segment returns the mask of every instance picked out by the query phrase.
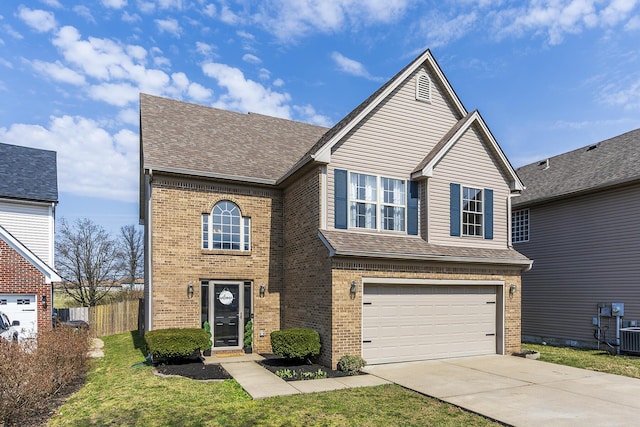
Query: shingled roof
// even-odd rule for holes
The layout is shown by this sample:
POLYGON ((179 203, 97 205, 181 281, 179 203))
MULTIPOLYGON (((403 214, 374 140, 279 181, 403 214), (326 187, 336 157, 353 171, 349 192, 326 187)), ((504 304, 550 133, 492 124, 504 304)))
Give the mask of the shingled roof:
POLYGON ((142 151, 145 169, 151 169, 268 184, 275 184, 326 132, 328 128, 253 113, 243 114, 149 95, 141 93, 140 102, 142 151))
POLYGON ((514 207, 523 207, 532 204, 592 191, 640 179, 640 128, 621 135, 575 150, 518 168, 517 172, 526 187, 521 196, 514 199, 514 207))
POLYGON ((331 230, 319 230, 320 236, 330 251, 330 256, 343 256, 368 257, 389 259, 441 261, 471 263, 486 263, 504 265, 514 265, 524 267, 532 266, 532 261, 513 249, 494 249, 437 245, 429 243, 419 237, 400 236, 376 233, 359 233, 351 231, 331 230))
POLYGON ((34 201, 53 202, 58 202, 57 172, 56 152, 26 147, 0 143, 0 198, 5 198, 34 201))

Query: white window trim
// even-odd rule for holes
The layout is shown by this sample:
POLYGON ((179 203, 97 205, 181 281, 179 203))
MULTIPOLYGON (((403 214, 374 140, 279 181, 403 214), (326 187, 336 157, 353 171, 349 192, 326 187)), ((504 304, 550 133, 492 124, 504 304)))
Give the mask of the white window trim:
POLYGON ((378 231, 401 234, 407 234, 408 196, 408 180, 402 178, 390 176, 386 176, 363 172, 348 170, 347 185, 347 227, 352 230, 371 231, 378 231), (350 192, 352 174, 365 175, 376 177, 376 201, 374 202, 351 198, 351 190, 350 192), (360 203, 376 203, 376 228, 355 227, 351 227, 351 202, 360 203), (382 189, 382 178, 398 180, 404 182, 405 197, 404 204, 401 205, 389 203, 384 203, 384 195, 382 189), (399 231, 395 230, 387 230, 383 228, 383 206, 404 207, 404 230, 399 231))
MULTIPOLYGON (((530 226, 530 211, 528 207, 524 209, 519 209, 512 212, 511 225, 511 243, 522 243, 529 242, 531 229, 530 226), (515 233, 516 225, 515 217, 517 213, 522 213, 526 211, 526 239, 516 240, 516 235, 520 235, 521 233, 515 233)), ((520 223, 523 221, 521 219, 520 223)))
MULTIPOLYGON (((484 239, 485 235, 485 209, 486 203, 485 194, 485 190, 484 186, 480 186, 468 185, 460 183, 460 236, 467 238, 480 238, 484 239), (480 190, 482 195, 482 212, 480 213, 481 217, 481 227, 482 233, 479 235, 464 234, 464 229, 464 190, 465 188, 469 189, 480 190)), ((477 212, 466 211, 470 213, 478 214, 477 212)))
POLYGON ((213 211, 218 203, 213 206, 210 212, 204 213, 201 216, 201 225, 200 229, 201 241, 201 250, 210 251, 241 252, 250 252, 252 243, 251 234, 251 217, 242 216, 242 212, 236 203, 226 200, 227 201, 234 204, 240 213, 241 222, 240 223, 240 249, 231 249, 213 248, 213 218, 214 216, 213 211), (208 229, 207 234, 208 244, 208 248, 204 248, 204 231, 203 233, 204 219, 205 214, 208 217, 207 220, 208 229), (248 221, 249 234, 245 232, 245 225, 248 221), (247 239, 248 249, 245 249, 245 238, 247 239))

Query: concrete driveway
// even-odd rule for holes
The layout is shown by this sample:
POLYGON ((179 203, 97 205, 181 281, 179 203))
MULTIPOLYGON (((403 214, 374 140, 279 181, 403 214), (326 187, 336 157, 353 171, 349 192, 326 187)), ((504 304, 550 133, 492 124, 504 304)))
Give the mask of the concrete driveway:
POLYGON ((426 395, 431 396, 502 422, 516 426, 633 426, 640 425, 640 380, 511 356, 490 355, 484 356, 369 366, 365 370, 371 374, 426 395))

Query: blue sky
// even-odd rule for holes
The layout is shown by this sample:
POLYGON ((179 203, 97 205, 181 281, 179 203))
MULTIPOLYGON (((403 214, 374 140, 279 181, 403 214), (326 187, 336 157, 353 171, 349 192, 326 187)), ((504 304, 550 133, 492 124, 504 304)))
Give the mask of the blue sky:
POLYGON ((138 155, 138 97, 141 92, 243 112, 250 111, 328 126, 333 125, 426 48, 430 48, 467 110, 478 109, 510 160, 516 167, 611 137, 640 127, 640 8, 637 0, 543 0, 521 1, 480 0, 436 1, 385 0, 274 0, 250 1, 177 0, 34 0, 0 2, 0 142, 54 150, 58 152, 58 180, 60 195, 57 219, 89 217, 112 232, 125 224, 137 223, 138 155))

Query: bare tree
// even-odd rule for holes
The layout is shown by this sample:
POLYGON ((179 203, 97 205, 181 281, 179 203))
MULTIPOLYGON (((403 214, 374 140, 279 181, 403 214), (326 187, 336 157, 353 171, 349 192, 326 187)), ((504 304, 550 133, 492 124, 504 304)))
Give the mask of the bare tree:
POLYGON ((119 248, 119 261, 121 264, 121 269, 133 286, 137 278, 143 277, 143 261, 144 241, 142 231, 134 225, 125 225, 120 228, 120 233, 118 242, 119 248))
POLYGON ((77 220, 70 226, 63 218, 56 240, 56 268, 63 279, 63 287, 67 294, 84 306, 94 306, 106 296, 121 272, 120 268, 117 243, 105 229, 86 218, 77 220))

